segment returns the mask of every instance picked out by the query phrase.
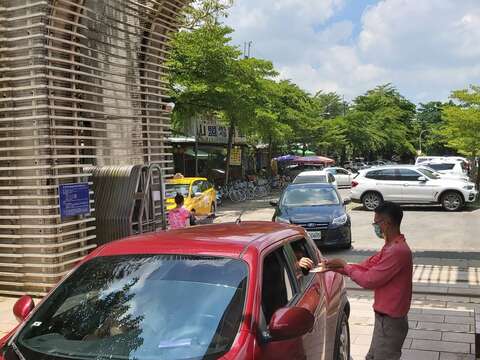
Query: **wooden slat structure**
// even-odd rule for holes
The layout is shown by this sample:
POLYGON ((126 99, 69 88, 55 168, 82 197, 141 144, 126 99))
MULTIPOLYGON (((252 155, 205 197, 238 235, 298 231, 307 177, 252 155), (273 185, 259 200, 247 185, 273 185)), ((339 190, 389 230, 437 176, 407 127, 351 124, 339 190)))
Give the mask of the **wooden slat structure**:
POLYGON ((167 140, 170 128, 166 99, 165 59, 168 55, 168 39, 178 27, 178 15, 186 0, 0 0, 0 294, 43 294, 82 257, 95 247, 95 214, 60 220, 58 188, 60 184, 89 181, 88 166, 157 164, 168 172, 172 161, 167 140))

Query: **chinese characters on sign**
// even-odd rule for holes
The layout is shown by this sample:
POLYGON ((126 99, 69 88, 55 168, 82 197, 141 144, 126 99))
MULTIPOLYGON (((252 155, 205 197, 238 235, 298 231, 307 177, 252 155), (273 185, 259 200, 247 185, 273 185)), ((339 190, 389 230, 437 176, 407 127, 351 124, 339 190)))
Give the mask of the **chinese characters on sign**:
POLYGON ((230 159, 230 165, 236 166, 240 166, 241 165, 241 161, 242 153, 241 148, 237 147, 233 147, 235 148, 232 148, 230 159))
MULTIPOLYGON (((200 142, 212 143, 217 144, 228 144, 228 128, 223 124, 215 120, 203 120, 197 122, 197 131, 200 142)), ((238 131, 236 131, 234 139, 234 144, 246 143, 246 138, 238 131)))
POLYGON ((89 187, 88 183, 74 183, 70 184, 63 184, 59 186, 59 195, 60 215, 62 219, 79 215, 84 215, 90 213, 90 204, 89 187))

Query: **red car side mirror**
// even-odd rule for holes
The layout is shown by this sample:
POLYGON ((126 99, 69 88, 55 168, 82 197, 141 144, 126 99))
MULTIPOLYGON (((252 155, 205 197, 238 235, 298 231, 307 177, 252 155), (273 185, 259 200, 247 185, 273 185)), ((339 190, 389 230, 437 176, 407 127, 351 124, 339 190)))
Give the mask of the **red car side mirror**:
POLYGON ((14 303, 13 312, 17 320, 17 321, 21 322, 25 320, 34 308, 35 305, 33 300, 30 296, 26 295, 24 295, 14 303))
POLYGON ((313 314, 305 308, 297 307, 291 307, 287 308, 281 308, 274 313, 269 324, 269 331, 272 341, 278 341, 292 339, 305 335, 313 329, 315 319, 313 314))

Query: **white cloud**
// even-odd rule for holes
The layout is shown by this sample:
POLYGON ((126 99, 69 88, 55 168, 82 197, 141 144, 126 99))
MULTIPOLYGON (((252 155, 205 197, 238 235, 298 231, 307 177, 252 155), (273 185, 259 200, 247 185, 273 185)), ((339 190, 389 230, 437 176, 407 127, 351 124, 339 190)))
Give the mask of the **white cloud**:
POLYGON ((253 55, 272 60, 285 78, 290 78, 312 92, 320 90, 334 90, 351 98, 378 84, 392 82, 410 99, 416 102, 447 98, 450 90, 466 87, 471 83, 480 83, 480 65, 477 65, 480 54, 480 11, 477 0, 384 0, 365 8, 361 19, 338 19, 337 14, 357 0, 238 0, 227 22, 235 29, 234 42, 240 46, 245 41, 254 40, 253 55))

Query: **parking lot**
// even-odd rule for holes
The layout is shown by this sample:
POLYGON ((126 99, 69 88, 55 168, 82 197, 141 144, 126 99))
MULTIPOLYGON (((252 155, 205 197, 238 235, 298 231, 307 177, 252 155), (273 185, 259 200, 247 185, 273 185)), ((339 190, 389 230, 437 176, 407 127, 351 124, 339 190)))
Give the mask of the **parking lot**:
MULTIPOLYGON (((412 308, 409 315, 409 332, 403 348, 402 360, 443 360, 452 359, 475 360, 475 314, 480 314, 480 248, 478 244, 480 229, 480 205, 467 207, 463 212, 445 212, 440 206, 404 206, 404 219, 402 229, 414 253, 414 289, 412 308)), ((351 336, 351 360, 364 359, 368 350, 373 330, 372 292, 362 290, 351 281, 347 279, 348 295, 353 310, 350 318, 351 336)), ((384 242, 375 236, 372 226, 373 213, 365 210, 359 204, 349 204, 348 208, 352 221, 352 248, 348 250, 322 249, 323 254, 328 257, 339 256, 350 262, 357 262, 372 254, 374 250, 380 249, 384 242)), ((215 222, 223 222, 234 221, 241 215, 242 220, 271 220, 274 211, 268 201, 278 199, 279 193, 268 198, 233 204, 227 203, 219 209, 215 222)), ((347 197, 350 190, 339 190, 343 198, 347 197)))
MULTIPOLYGON (((447 256, 449 252, 468 252, 471 259, 471 252, 479 251, 480 217, 480 206, 471 205, 461 212, 446 212, 439 206, 404 206, 404 212, 403 231, 413 251, 429 253, 436 257, 447 256)), ((352 222, 352 234, 353 248, 346 252, 353 252, 357 250, 371 250, 381 248, 382 242, 375 235, 372 228, 373 212, 365 211, 360 204, 350 204, 348 207, 352 222)), ((271 220, 274 210, 269 204, 269 200, 278 198, 278 194, 267 198, 232 204, 228 203, 219 208, 215 222, 235 221, 242 213, 242 220, 271 220)), ((344 189, 340 190, 342 197, 348 197, 349 190, 344 189)))

